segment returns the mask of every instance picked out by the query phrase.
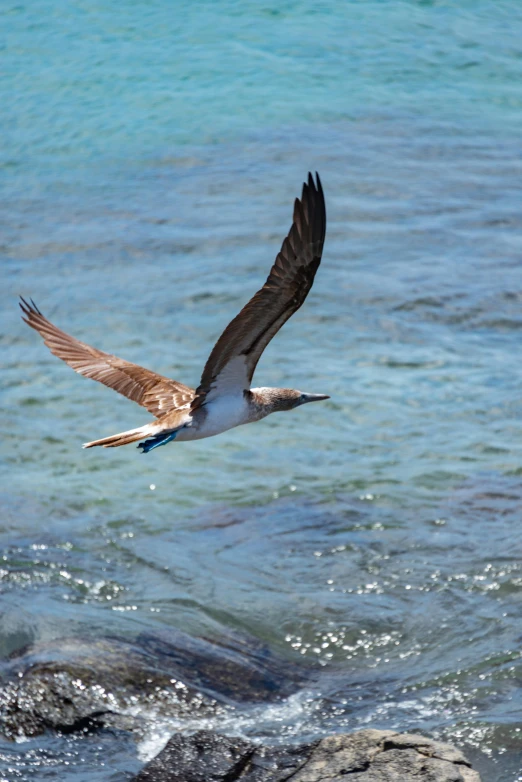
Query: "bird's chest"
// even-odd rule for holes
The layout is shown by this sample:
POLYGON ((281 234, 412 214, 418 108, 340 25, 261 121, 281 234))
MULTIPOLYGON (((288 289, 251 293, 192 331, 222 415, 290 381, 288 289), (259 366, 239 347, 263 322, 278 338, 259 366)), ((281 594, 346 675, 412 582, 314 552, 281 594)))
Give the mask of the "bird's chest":
POLYGON ((199 422, 194 422, 198 438, 212 436, 218 434, 235 427, 249 422, 250 418, 250 410, 243 394, 238 395, 227 395, 214 400, 206 404, 202 411, 203 414, 199 422))

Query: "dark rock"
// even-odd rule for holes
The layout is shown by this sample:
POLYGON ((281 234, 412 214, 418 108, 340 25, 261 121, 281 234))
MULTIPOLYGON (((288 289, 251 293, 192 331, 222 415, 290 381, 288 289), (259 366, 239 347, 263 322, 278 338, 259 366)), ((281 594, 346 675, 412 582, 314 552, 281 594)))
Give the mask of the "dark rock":
POLYGON ((48 729, 69 732, 90 730, 103 726, 129 730, 141 735, 146 727, 148 711, 168 717, 190 717, 216 715, 230 704, 272 700, 286 696, 297 689, 299 680, 295 670, 273 657, 254 640, 232 637, 218 644, 190 637, 180 632, 172 632, 161 636, 141 635, 132 643, 118 638, 92 639, 66 639, 47 645, 35 646, 12 658, 3 675, 4 682, 0 690, 0 730, 9 738, 38 735, 48 729))
POLYGON ((281 659, 256 639, 246 635, 228 635, 220 639, 210 641, 191 637, 178 631, 152 635, 140 634, 135 643, 154 659, 160 660, 191 686, 220 699, 238 703, 265 702, 282 698, 294 693, 310 678, 311 668, 299 667, 293 662, 281 659))
POLYGON ((136 779, 142 782, 152 782, 156 780, 169 780, 173 782, 213 782, 218 780, 238 778, 247 765, 254 750, 252 744, 239 738, 232 739, 207 731, 201 731, 190 737, 179 734, 174 735, 160 754, 142 770, 136 779))
POLYGON ((33 648, 20 658, 15 658, 7 672, 7 684, 0 690, 0 728, 7 737, 35 736, 50 728, 65 733, 88 730, 103 726, 139 731, 144 719, 136 715, 141 710, 153 707, 158 712, 176 716, 200 714, 215 714, 219 708, 217 702, 187 685, 162 666, 160 660, 153 660, 134 645, 117 639, 105 639, 87 643, 78 638, 61 641, 59 646, 33 648))
POLYGON ((201 731, 191 736, 175 733, 161 753, 141 770, 134 782, 272 782, 341 782, 348 777, 355 782, 481 782, 478 773, 472 770, 466 758, 453 746, 412 734, 398 734, 391 731, 364 730, 353 734, 340 734, 307 745, 274 747, 261 747, 243 739, 226 737, 207 731, 201 731))

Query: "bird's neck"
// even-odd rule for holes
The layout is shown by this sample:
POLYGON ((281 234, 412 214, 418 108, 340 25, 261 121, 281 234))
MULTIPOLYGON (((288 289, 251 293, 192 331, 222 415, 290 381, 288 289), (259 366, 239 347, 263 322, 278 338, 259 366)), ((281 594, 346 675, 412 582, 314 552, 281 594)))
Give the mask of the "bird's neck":
POLYGON ((260 388, 253 388, 249 391, 245 393, 249 406, 252 412, 258 419, 266 416, 275 411, 275 402, 277 398, 277 388, 262 387, 260 388))
POLYGON ((295 405, 291 396, 299 393, 288 389, 265 387, 261 388, 253 388, 246 392, 249 406, 257 414, 258 418, 262 418, 274 412, 290 409, 295 405))

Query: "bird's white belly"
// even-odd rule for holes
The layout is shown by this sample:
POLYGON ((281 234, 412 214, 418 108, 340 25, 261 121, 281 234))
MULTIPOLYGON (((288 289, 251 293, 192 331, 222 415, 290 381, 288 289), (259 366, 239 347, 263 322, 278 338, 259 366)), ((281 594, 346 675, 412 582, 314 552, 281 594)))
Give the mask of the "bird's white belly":
POLYGON ((199 423, 195 420, 179 432, 176 438, 179 441, 200 439, 216 435, 235 427, 246 423, 250 420, 249 415, 249 408, 242 392, 240 395, 225 395, 205 404, 205 415, 199 423))

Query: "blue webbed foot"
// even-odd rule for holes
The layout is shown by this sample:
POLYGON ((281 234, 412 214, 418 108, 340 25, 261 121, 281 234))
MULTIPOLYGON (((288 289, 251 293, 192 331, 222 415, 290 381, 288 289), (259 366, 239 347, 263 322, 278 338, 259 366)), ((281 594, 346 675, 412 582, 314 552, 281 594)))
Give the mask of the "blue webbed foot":
POLYGON ((161 433, 154 436, 148 439, 143 442, 139 443, 137 447, 142 449, 141 453, 147 453, 152 450, 158 447, 166 444, 170 442, 175 439, 177 432, 171 433, 161 433))

